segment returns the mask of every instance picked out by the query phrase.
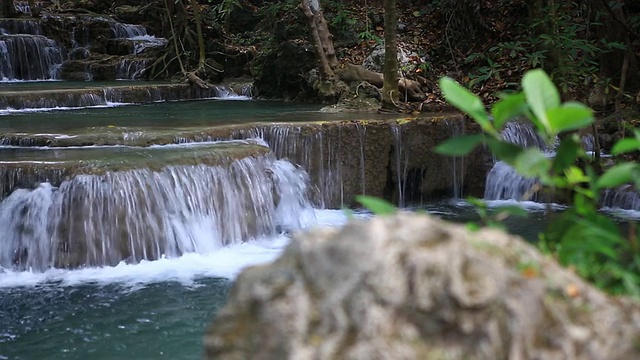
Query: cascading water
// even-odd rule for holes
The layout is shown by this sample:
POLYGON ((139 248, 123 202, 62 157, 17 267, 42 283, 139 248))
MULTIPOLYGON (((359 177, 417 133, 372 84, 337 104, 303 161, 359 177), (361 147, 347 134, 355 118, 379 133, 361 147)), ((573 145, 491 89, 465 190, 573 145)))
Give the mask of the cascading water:
MULTIPOLYGON (((510 166, 501 161, 497 161, 487 175, 485 186, 484 200, 537 200, 538 193, 531 191, 534 186, 537 182, 536 179, 526 178, 520 175, 510 166)), ((508 122, 501 133, 502 138, 507 142, 526 147, 535 147, 543 149, 548 149, 547 145, 541 137, 536 133, 531 125, 525 123, 513 122, 508 122)))
POLYGON ((501 133, 502 138, 507 142, 525 147, 534 147, 542 149, 548 149, 548 145, 544 141, 535 131, 530 124, 517 122, 508 122, 505 126, 501 133))
POLYGON ((600 202, 600 206, 607 208, 621 209, 628 210, 640 211, 640 194, 632 185, 625 185, 615 189, 605 190, 601 196, 600 202))
MULTIPOLYGON (((532 200, 538 202, 546 202, 550 200, 534 190, 538 181, 534 179, 521 176, 510 166, 501 161, 497 161, 487 176, 484 196, 484 200, 532 200)), ((530 125, 515 122, 507 124, 501 135, 506 141, 526 147, 537 147, 549 152, 549 156, 553 156, 553 148, 549 146, 538 136, 530 125)), ((640 195, 630 184, 616 189, 610 189, 603 192, 600 199, 600 206, 605 208, 631 210, 640 210, 640 195)), ((586 135, 581 138, 582 147, 588 152, 593 152, 596 147, 593 135, 586 135)))
POLYGON ((36 20, 30 19, 0 19, 0 35, 11 34, 20 34, 37 35, 41 35, 42 31, 40 25, 36 20))
POLYGON ((409 157, 409 152, 404 148, 402 138, 402 128, 397 124, 393 124, 391 128, 393 136, 394 146, 394 152, 397 190, 398 192, 398 207, 406 207, 405 193, 406 187, 407 169, 409 157))
MULTIPOLYGON (((114 22, 111 26, 111 30, 115 39, 127 39, 133 42, 133 48, 132 55, 141 55, 147 51, 145 50, 166 46, 167 40, 163 38, 158 38, 148 34, 145 27, 140 25, 133 25, 114 22)), ((132 80, 141 78, 144 71, 151 63, 151 59, 137 58, 124 58, 118 62, 116 69, 116 79, 121 80, 132 80)))
MULTIPOLYGON (((537 182, 536 179, 526 178, 518 174, 512 167, 501 161, 497 161, 487 175, 484 196, 484 200, 522 200, 525 195, 535 196, 528 193, 534 186, 537 182)), ((532 198, 528 198, 525 200, 532 200, 532 198)))
POLYGON ((356 123, 356 127, 358 130, 360 146, 360 163, 361 185, 362 190, 361 193, 362 195, 366 195, 365 171, 365 158, 364 151, 366 132, 366 127, 364 124, 356 123))
MULTIPOLYGON (((451 159, 452 172, 453 186, 453 196, 456 200, 462 197, 462 191, 464 187, 464 157, 453 156, 451 159)), ((464 127, 464 120, 458 119, 451 120, 445 120, 451 129, 451 133, 452 137, 463 136, 465 132, 464 127)))
POLYGON ((113 38, 128 38, 128 39, 140 36, 144 36, 148 34, 144 26, 140 25, 125 24, 117 22, 112 22, 111 29, 113 33, 113 38))
POLYGON ((0 203, 0 222, 5 225, 0 237, 0 267, 22 270, 27 269, 44 270, 50 267, 68 267, 114 265, 123 260, 132 263, 164 257, 175 257, 190 252, 207 253, 229 244, 237 243, 253 238, 274 235, 278 228, 294 229, 301 226, 304 219, 301 215, 311 211, 306 196, 307 177, 305 173, 283 160, 277 160, 271 155, 239 159, 227 167, 198 165, 194 166, 170 166, 156 172, 146 169, 112 172, 101 175, 80 175, 62 182, 57 188, 45 183, 33 190, 21 189, 15 191, 0 203))
POLYGON ((116 67, 116 80, 132 80, 137 79, 142 77, 144 71, 150 64, 150 60, 146 59, 124 59, 119 62, 116 67))
MULTIPOLYGON (((344 183, 340 161, 342 155, 341 140, 341 133, 335 134, 335 137, 324 136, 322 131, 303 133, 302 128, 294 126, 283 126, 274 125, 263 127, 262 126, 236 132, 231 135, 232 138, 256 138, 263 139, 272 150, 277 158, 288 159, 306 169, 312 175, 314 187, 312 197, 316 206, 321 208, 330 207, 337 207, 344 203, 344 183)), ((193 141, 193 139, 186 139, 176 138, 175 142, 182 142, 193 141)), ((221 140, 208 138, 194 139, 201 141, 221 140)))
POLYGON ((59 68, 64 59, 64 51, 55 41, 40 35, 35 35, 13 34, 13 35, 0 35, 0 79, 7 80, 45 80, 58 78, 58 74, 59 68))

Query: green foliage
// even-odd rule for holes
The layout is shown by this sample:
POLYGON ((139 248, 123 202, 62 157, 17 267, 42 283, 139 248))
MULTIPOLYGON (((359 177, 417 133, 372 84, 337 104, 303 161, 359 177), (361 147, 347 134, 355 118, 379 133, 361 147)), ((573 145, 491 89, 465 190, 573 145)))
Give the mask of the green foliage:
POLYGON ((588 5, 578 2, 555 2, 554 6, 548 6, 541 11, 543 18, 523 18, 518 26, 522 33, 509 41, 501 42, 485 51, 471 54, 466 59, 466 64, 472 66, 473 70, 469 75, 469 88, 490 80, 501 81, 513 74, 518 75, 529 69, 542 68, 551 71, 550 76, 555 82, 561 84, 563 92, 577 91, 581 88, 588 91, 592 79, 605 83, 608 79, 600 79, 596 76, 599 70, 598 63, 599 57, 613 49, 624 49, 624 45, 620 43, 593 39, 594 29, 602 24, 590 19, 588 5))
POLYGON ((382 42, 382 39, 369 29, 365 29, 365 30, 359 33, 358 34, 358 38, 363 41, 374 41, 378 43, 382 42))
MULTIPOLYGON (((468 153, 478 144, 487 144, 497 158, 509 164, 524 176, 538 179, 539 187, 572 193, 572 203, 569 209, 557 215, 555 219, 540 236, 539 247, 556 255, 561 264, 573 266, 579 274, 611 293, 640 295, 640 253, 639 238, 635 231, 629 231, 628 236, 623 235, 620 228, 610 217, 598 212, 598 201, 601 191, 632 182, 640 189, 640 165, 632 162, 619 162, 600 175, 589 165, 585 151, 581 148, 579 136, 570 132, 592 125, 593 117, 591 110, 582 104, 574 102, 561 103, 559 92, 547 74, 541 70, 527 71, 522 80, 522 93, 504 95, 490 110, 491 117, 479 98, 449 78, 441 78, 440 87, 448 102, 469 114, 482 128, 484 134, 452 138, 436 147, 435 152, 456 156, 468 153), (549 157, 537 148, 525 148, 505 142, 499 134, 505 123, 517 117, 529 119, 538 134, 550 144, 554 142, 558 135, 562 135, 555 157, 549 157), (588 164, 578 168, 578 163, 588 164)), ((617 143, 613 148, 614 155, 640 150, 640 131, 635 130, 633 138, 625 139, 617 143)), ((494 225, 503 216, 511 214, 512 208, 497 217, 490 217, 485 204, 477 199, 472 201, 486 225, 494 225)))
POLYGON ((397 211, 396 207, 392 204, 380 198, 363 195, 356 196, 356 201, 360 203, 363 207, 367 209, 376 215, 391 215, 396 213, 397 211))

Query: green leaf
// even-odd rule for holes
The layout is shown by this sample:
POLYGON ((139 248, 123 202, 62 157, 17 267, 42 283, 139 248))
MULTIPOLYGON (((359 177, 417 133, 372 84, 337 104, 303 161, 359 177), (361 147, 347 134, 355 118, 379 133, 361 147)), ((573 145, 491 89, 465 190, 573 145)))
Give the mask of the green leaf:
POLYGON ((484 105, 479 97, 473 94, 449 77, 442 77, 439 82, 440 88, 446 99, 450 103, 473 118, 481 127, 484 131, 497 137, 498 135, 491 122, 485 109, 484 105))
POLYGON ((363 195, 357 195, 355 198, 362 206, 370 211, 376 215, 391 215, 396 213, 397 209, 394 205, 383 199, 375 197, 363 195))
POLYGON ((498 210, 498 214, 506 214, 515 216, 520 217, 528 217, 529 213, 523 208, 519 206, 513 205, 509 205, 507 206, 501 206, 496 210, 498 210))
POLYGON ((534 178, 537 177, 543 177, 547 175, 551 167, 551 160, 540 150, 536 148, 527 148, 515 158, 515 168, 518 173, 526 177, 534 178))
POLYGON ((587 107, 582 104, 575 102, 568 102, 559 107, 547 109, 546 113, 552 133, 557 134, 561 132, 579 129, 583 128, 591 124, 594 120, 592 111, 587 107))
POLYGON ((549 77, 542 69, 536 69, 527 72, 522 79, 522 85, 526 100, 533 113, 545 130, 550 131, 551 129, 547 115, 547 110, 560 106, 560 96, 558 90, 549 77))
POLYGON ((553 170, 558 173, 562 172, 566 169, 574 164, 579 156, 583 154, 583 150, 578 141, 577 136, 566 137, 561 140, 560 144, 556 150, 556 155, 553 160, 553 170))
POLYGON ((478 144, 482 142, 484 138, 482 135, 477 134, 475 135, 466 135, 454 137, 446 140, 435 147, 434 151, 439 154, 457 156, 462 156, 467 154, 473 150, 478 144))
POLYGON ((494 125, 496 129, 501 129, 507 121, 508 121, 526 113, 528 109, 525 99, 524 94, 519 93, 517 94, 509 94, 505 96, 499 101, 494 104, 491 110, 491 113, 493 117, 494 125))
POLYGON ((625 184, 632 182, 634 179, 634 175, 638 169, 638 165, 634 163, 626 162, 617 164, 610 168, 598 179, 597 184, 598 188, 613 188, 625 184))
POLYGON ((496 157, 502 161, 510 165, 513 165, 517 156, 524 150, 522 147, 504 141, 491 138, 487 138, 486 141, 489 147, 496 157))
POLYGON ((626 138, 622 139, 615 144, 612 149, 612 154, 615 155, 632 152, 635 151, 640 150, 640 140, 633 138, 626 138))
POLYGON ((566 178, 569 185, 576 185, 581 183, 585 183, 589 181, 589 179, 585 174, 579 167, 575 166, 570 166, 564 171, 564 175, 566 178))

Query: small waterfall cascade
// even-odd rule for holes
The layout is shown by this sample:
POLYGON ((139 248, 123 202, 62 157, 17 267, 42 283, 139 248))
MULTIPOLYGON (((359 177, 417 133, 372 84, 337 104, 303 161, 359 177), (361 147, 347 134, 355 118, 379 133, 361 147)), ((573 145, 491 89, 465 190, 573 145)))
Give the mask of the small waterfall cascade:
POLYGON ((58 78, 60 67, 65 59, 65 50, 53 40, 41 35, 40 25, 35 20, 13 19, 3 19, 0 23, 0 65, 0 81, 33 80, 50 80, 58 78))
MULTIPOLYGON (((510 166, 501 161, 497 161, 487 175, 485 186, 484 200, 537 200, 538 193, 528 193, 537 182, 536 179, 526 178, 520 175, 510 166), (529 198, 524 199, 525 195, 529 198)), ((501 133, 505 141, 525 147, 535 147, 543 149, 548 149, 548 147, 540 136, 538 136, 531 125, 526 123, 512 122, 508 122, 501 133)))
POLYGON ((120 39, 132 42, 133 46, 130 56, 126 56, 121 59, 116 66, 116 79, 123 80, 132 80, 142 78, 146 68, 151 64, 152 60, 148 58, 140 57, 149 49, 157 48, 166 46, 167 40, 163 38, 159 38, 148 34, 145 27, 140 25, 135 25, 115 22, 111 25, 111 29, 114 39, 118 40, 120 39))
POLYGON ((35 20, 31 19, 0 19, 0 35, 17 34, 42 35, 42 31, 39 22, 35 20))
POLYGON ((143 76, 145 69, 151 65, 151 59, 122 59, 116 66, 116 80, 132 80, 141 78, 143 76))
POLYGON ((144 168, 122 171, 111 171, 97 175, 79 175, 63 181, 57 187, 45 182, 34 189, 17 189, 0 203, 0 221, 4 227, 0 235, 0 267, 8 269, 41 271, 51 267, 69 267, 114 265, 122 261, 133 263, 165 257, 176 257, 188 252, 207 253, 226 245, 264 236, 273 236, 281 229, 295 229, 301 226, 306 214, 313 214, 306 194, 309 179, 306 173, 285 160, 278 160, 271 154, 238 159, 227 166, 191 165, 168 166, 156 171, 144 168))
POLYGON ((111 25, 111 29, 113 33, 113 38, 126 38, 131 39, 137 37, 142 37, 148 35, 146 30, 144 26, 140 25, 125 24, 123 23, 115 22, 111 25))
MULTIPOLYGON (((451 156, 451 161, 453 185, 453 197, 456 199, 462 198, 462 191, 464 187, 464 157, 451 156)), ((464 121, 460 119, 455 119, 453 120, 445 120, 451 129, 451 133, 452 137, 460 136, 465 134, 464 121)))
POLYGON ((501 133, 502 138, 507 142, 525 147, 536 147, 542 149, 548 149, 547 145, 542 138, 538 135, 530 124, 517 122, 508 122, 505 126, 501 133))
MULTIPOLYGON (((14 0, 14 7, 18 13, 27 14, 31 14, 31 8, 28 1, 16 1, 14 0)), ((44 6, 44 2, 40 1, 37 1, 33 3, 35 4, 37 8, 41 8, 44 6)))
POLYGON ((408 172, 409 151, 403 146, 402 135, 402 128, 396 123, 391 126, 391 129, 393 137, 393 143, 396 180, 398 196, 398 207, 406 207, 406 183, 408 172))
MULTIPOLYGON (((262 139, 270 147, 277 158, 287 159, 296 164, 300 165, 307 170, 312 178, 313 187, 312 192, 312 199, 315 205, 321 208, 336 206, 344 203, 344 182, 340 160, 342 153, 341 140, 341 134, 337 134, 337 139, 325 137, 322 131, 306 133, 301 127, 291 126, 276 126, 257 127, 246 130, 241 130, 231 135, 232 138, 253 138, 262 139)), ((176 142, 191 141, 186 139, 176 139, 176 142)))
POLYGON ((229 93, 228 89, 224 87, 212 86, 208 89, 193 88, 186 84, 169 84, 165 85, 127 86, 126 85, 101 87, 89 87, 82 89, 65 89, 50 91, 31 92, 27 91, 16 91, 0 92, 0 113, 26 109, 78 108, 101 106, 110 106, 116 103, 145 103, 163 101, 176 101, 231 96, 236 95, 229 93))
POLYGON ((361 184, 361 194, 366 196, 366 183, 365 178, 366 180, 365 169, 365 149, 366 131, 367 129, 365 124, 356 123, 356 127, 358 131, 358 137, 360 145, 360 162, 361 184))
MULTIPOLYGON (((497 161, 487 175, 484 197, 485 200, 529 200, 542 202, 551 200, 538 192, 530 192, 537 183, 537 179, 526 178, 518 174, 513 168, 501 161, 497 161)), ((600 199, 600 207, 640 211, 640 195, 630 184, 616 189, 610 189, 603 192, 600 199)), ((503 138, 510 142, 527 147, 537 147, 549 151, 549 156, 553 156, 553 148, 548 147, 533 130, 530 125, 518 123, 508 123, 502 133, 503 138)), ((595 141, 593 135, 588 134, 581 137, 582 147, 588 152, 593 152, 595 148, 595 141)))
POLYGON ((509 165, 501 161, 497 161, 487 175, 484 196, 484 200, 522 200, 527 193, 537 183, 536 179, 526 178, 520 175, 509 165))
POLYGON ((615 189, 609 189, 604 191, 600 199, 600 206, 610 208, 640 211, 640 193, 631 185, 625 185, 615 189))

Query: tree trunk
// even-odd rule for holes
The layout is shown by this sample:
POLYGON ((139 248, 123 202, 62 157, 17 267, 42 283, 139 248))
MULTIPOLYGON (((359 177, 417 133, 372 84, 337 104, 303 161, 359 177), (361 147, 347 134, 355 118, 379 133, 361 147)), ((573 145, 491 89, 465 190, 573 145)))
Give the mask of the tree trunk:
POLYGON ((384 81, 382 92, 382 109, 389 110, 397 110, 399 97, 398 90, 398 71, 397 48, 397 27, 396 4, 397 0, 384 0, 384 24, 385 54, 384 67, 383 71, 384 81))
POLYGON ((16 13, 14 5, 13 0, 2 0, 0 4, 0 17, 13 17, 17 14, 16 13))
POLYGON ((327 24, 324 19, 319 0, 301 0, 300 7, 307 20, 311 35, 315 48, 319 63, 319 67, 320 79, 324 81, 331 81, 335 79, 334 67, 338 64, 332 40, 332 36, 328 30, 327 24))
POLYGON ((199 4, 197 0, 191 0, 191 5, 193 9, 194 18, 196 25, 196 29, 198 40, 199 55, 197 67, 197 71, 205 71, 205 61, 206 55, 205 51, 204 36, 203 37, 201 14, 199 4))
MULTIPOLYGON (((611 79, 612 84, 625 85, 632 90, 637 90, 640 86, 640 77, 637 76, 639 65, 636 56, 631 49, 632 43, 638 39, 634 37, 636 34, 630 32, 631 29, 627 22, 625 11, 626 4, 624 0, 609 1, 601 0, 598 8, 596 5, 596 10, 601 9, 606 15, 598 19, 602 24, 598 29, 598 37, 610 42, 617 42, 625 45, 626 49, 614 49, 601 55, 599 60, 600 68, 600 77, 611 79)), ((622 91, 624 91, 624 86, 618 86, 622 91)))
POLYGON ((28 0, 28 5, 29 3, 30 10, 32 17, 36 18, 39 17, 39 13, 40 13, 39 9, 36 5, 36 4, 35 0, 28 0))

